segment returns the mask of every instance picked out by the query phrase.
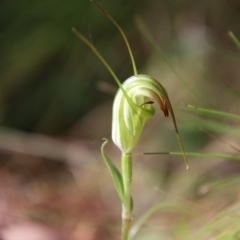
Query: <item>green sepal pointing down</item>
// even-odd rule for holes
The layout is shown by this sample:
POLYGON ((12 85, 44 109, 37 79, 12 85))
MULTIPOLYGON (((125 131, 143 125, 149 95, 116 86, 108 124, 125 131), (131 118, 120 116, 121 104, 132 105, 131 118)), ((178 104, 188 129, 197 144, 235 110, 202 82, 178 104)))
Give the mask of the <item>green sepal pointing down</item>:
POLYGON ((124 189, 122 176, 118 169, 116 167, 107 156, 105 153, 105 152, 104 148, 108 141, 108 140, 104 138, 104 141, 101 147, 101 153, 104 160, 113 178, 116 189, 120 199, 122 199, 121 200, 123 204, 124 194, 124 189))

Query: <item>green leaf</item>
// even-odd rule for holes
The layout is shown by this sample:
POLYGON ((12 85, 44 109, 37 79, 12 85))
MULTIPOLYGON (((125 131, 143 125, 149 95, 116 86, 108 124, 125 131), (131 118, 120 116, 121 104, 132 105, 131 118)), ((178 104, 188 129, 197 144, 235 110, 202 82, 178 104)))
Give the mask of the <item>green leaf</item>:
POLYGON ((116 167, 107 156, 105 153, 105 152, 104 148, 108 141, 107 139, 103 139, 104 141, 104 142, 101 147, 101 150, 102 156, 113 178, 116 189, 119 196, 122 202, 123 202, 124 196, 124 190, 122 176, 118 169, 116 167))

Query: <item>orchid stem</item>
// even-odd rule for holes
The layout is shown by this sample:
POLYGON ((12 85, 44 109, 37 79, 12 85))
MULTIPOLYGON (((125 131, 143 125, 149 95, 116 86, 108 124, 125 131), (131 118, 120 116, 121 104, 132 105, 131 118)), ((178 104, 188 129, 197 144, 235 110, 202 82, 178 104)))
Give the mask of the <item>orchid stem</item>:
POLYGON ((123 153, 122 154, 122 174, 124 189, 124 200, 122 206, 122 240, 128 240, 128 236, 130 225, 131 220, 132 204, 131 190, 132 174, 132 157, 131 155, 127 155, 123 153))

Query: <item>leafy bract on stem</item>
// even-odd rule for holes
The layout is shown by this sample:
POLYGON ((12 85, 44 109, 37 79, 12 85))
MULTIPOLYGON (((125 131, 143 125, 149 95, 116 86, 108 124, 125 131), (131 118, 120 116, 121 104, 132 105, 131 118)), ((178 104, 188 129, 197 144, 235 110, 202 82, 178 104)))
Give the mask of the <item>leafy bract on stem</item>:
POLYGON ((114 181, 115 186, 120 199, 121 199, 122 202, 124 202, 124 189, 122 176, 118 169, 116 167, 111 161, 105 153, 105 146, 108 142, 108 140, 104 138, 104 141, 101 148, 101 153, 104 160, 111 174, 114 181))

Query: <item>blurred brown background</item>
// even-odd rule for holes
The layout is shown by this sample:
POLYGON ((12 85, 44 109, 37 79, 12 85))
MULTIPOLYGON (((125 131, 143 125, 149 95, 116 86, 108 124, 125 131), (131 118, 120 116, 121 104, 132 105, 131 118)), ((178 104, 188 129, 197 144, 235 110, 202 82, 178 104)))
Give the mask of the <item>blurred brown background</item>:
MULTIPOLYGON (((110 64, 122 82, 133 74, 130 59, 121 35, 109 20, 92 4, 87 0, 60 1, 52 0, 32 1, 28 0, 16 1, 1 0, 0 8, 0 162, 0 239, 7 240, 63 239, 78 240, 109 239, 120 239, 120 202, 117 197, 111 177, 100 155, 101 138, 111 136, 111 106, 117 87, 108 71, 86 45, 79 40, 70 30, 75 26, 81 33, 91 40, 110 64)), ((231 113, 239 114, 240 90, 239 78, 240 74, 240 62, 239 51, 227 34, 230 30, 240 39, 240 2, 236 0, 191 1, 187 0, 128 0, 102 1, 97 2, 108 11, 123 28, 132 47, 139 73, 147 74, 159 80, 167 89, 174 108, 181 135, 186 151, 199 152, 207 152, 237 156, 239 152, 220 141, 218 137, 237 147, 239 140, 239 118, 230 118, 202 113, 196 110, 187 108, 185 103, 231 113), (137 15, 141 17, 159 48, 158 50, 146 41, 134 20, 137 15), (198 128, 202 128, 216 137, 211 136, 198 128)), ((136 239, 152 240, 159 239, 190 239, 214 214, 225 211, 226 207, 238 206, 240 164, 236 161, 227 161, 223 158, 196 158, 190 157, 190 170, 186 171, 181 157, 162 155, 136 156, 134 162, 133 197, 135 201, 134 217, 139 217, 146 209, 160 202, 182 202, 195 210, 204 221, 200 223, 172 211, 166 211, 153 217, 136 239)), ((164 118, 161 112, 157 111, 156 116, 147 125, 136 152, 158 152, 179 151, 178 145, 171 120, 164 118)), ((120 151, 110 143, 107 148, 107 152, 116 165, 120 166, 120 151)))

